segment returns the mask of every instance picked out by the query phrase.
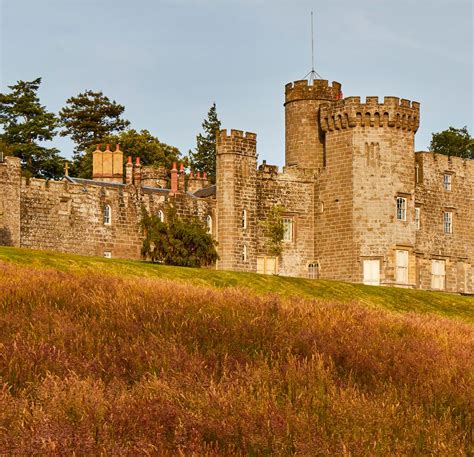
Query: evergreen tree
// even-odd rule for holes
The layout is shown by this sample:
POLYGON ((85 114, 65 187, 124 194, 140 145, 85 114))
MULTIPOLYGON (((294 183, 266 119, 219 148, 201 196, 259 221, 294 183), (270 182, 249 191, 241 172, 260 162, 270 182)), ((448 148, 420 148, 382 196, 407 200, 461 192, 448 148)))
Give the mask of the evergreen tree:
POLYGON ((457 156, 469 159, 474 159, 474 138, 471 137, 466 126, 458 130, 457 128, 451 127, 444 131, 432 134, 432 138, 429 149, 433 152, 450 156, 457 156))
POLYGON ((31 81, 18 81, 16 85, 8 86, 11 92, 7 94, 0 93, 0 125, 3 131, 0 135, 0 140, 6 147, 8 153, 21 159, 22 167, 25 175, 30 176, 48 178, 56 178, 62 175, 64 159, 59 156, 57 149, 45 147, 42 143, 53 139, 56 134, 57 122, 56 116, 46 110, 45 106, 41 105, 37 93, 41 83, 41 77, 31 81))
POLYGON ((197 144, 195 151, 189 151, 190 165, 193 170, 197 171, 206 172, 211 183, 215 183, 216 169, 216 138, 221 126, 221 123, 217 115, 216 105, 214 102, 209 110, 207 118, 203 121, 202 126, 204 133, 205 134, 199 133, 196 138, 197 144))
POLYGON ((198 219, 193 217, 183 218, 178 218, 174 208, 169 208, 166 222, 162 222, 157 215, 151 215, 144 211, 142 221, 145 238, 143 242, 142 252, 143 258, 150 258, 151 262, 164 263, 170 265, 193 267, 198 267, 214 264, 219 258, 215 247, 216 243, 208 232, 204 224, 198 219))
POLYGON ((98 143, 103 143, 106 137, 125 130, 129 125, 129 121, 121 118, 124 111, 125 107, 111 100, 101 92, 96 92, 88 90, 73 97, 69 98, 66 102, 66 106, 60 110, 59 115, 62 128, 61 136, 70 136, 72 140, 77 144, 74 153, 74 166, 80 168, 80 164, 82 156, 88 148, 98 143))

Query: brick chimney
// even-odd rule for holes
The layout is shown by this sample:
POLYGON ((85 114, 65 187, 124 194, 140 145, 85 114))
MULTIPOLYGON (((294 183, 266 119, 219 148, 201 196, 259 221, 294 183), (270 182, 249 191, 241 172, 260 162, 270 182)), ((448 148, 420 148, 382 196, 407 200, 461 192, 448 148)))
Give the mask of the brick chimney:
POLYGON ((134 176, 134 183, 137 187, 141 186, 141 170, 140 157, 136 157, 136 161, 135 163, 133 172, 134 176))
POLYGON ((177 193, 178 191, 178 171, 176 167, 176 162, 174 162, 173 165, 173 167, 171 171, 171 192, 173 193, 177 193))
POLYGON ((125 178, 125 182, 128 186, 129 185, 133 184, 133 169, 132 156, 129 156, 125 167, 125 174, 126 174, 125 178))

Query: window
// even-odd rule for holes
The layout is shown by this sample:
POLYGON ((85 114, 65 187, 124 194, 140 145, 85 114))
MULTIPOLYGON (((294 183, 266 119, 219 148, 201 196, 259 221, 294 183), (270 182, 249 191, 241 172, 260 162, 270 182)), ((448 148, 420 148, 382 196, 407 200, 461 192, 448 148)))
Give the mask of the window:
POLYGON ((406 202, 407 202, 406 198, 401 197, 397 197, 397 220, 405 221, 406 219, 406 202))
POLYGON ((112 258, 112 253, 109 251, 104 251, 104 258, 112 258))
POLYGON ((318 264, 317 262, 313 262, 308 264, 308 278, 311 279, 317 279, 319 271, 318 270, 318 264))
POLYGON ((243 229, 247 229, 247 211, 244 209, 242 212, 242 219, 241 224, 242 222, 242 227, 243 229))
POLYGON ((104 208, 103 217, 103 221, 104 225, 111 225, 111 209, 110 205, 105 205, 104 208))
POLYGON ((421 213, 421 209, 419 207, 415 207, 415 224, 416 230, 420 230, 421 225, 421 221, 420 217, 421 213))
POLYGON ((420 165, 416 164, 415 169, 415 183, 418 184, 419 182, 420 175, 419 170, 419 166, 420 165))
POLYGON ((433 259, 432 261, 431 284, 431 288, 434 289, 441 290, 445 289, 445 277, 446 275, 445 270, 445 260, 437 260, 433 259))
POLYGON ((164 222, 164 214, 162 210, 158 210, 157 215, 157 216, 160 221, 160 222, 164 222))
POLYGON ((206 219, 207 232, 210 234, 212 234, 212 218, 209 214, 206 219))
POLYGON ((293 234, 294 228, 293 230, 294 223, 293 218, 284 217, 283 220, 283 226, 284 230, 283 237, 283 241, 288 242, 292 242, 293 240, 293 234))
POLYGON ((367 285, 380 285, 380 260, 376 259, 368 259, 363 261, 363 283, 367 285))
POLYGON ((449 174, 444 174, 444 178, 443 182, 444 188, 446 191, 451 191, 452 176, 449 174))
POLYGON ((451 234, 453 231, 452 218, 452 212, 444 212, 444 233, 449 234, 451 234))
POLYGON ((243 262, 247 262, 247 247, 248 246, 244 245, 242 251, 242 260, 243 262))
POLYGON ((399 284, 408 284, 408 251, 404 250, 396 250, 396 282, 399 284))

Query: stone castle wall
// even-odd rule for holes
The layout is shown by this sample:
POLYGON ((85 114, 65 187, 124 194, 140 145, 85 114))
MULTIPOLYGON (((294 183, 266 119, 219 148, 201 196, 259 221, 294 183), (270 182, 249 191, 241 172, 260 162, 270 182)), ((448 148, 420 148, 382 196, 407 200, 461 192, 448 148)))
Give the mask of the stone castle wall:
POLYGON ((270 211, 273 206, 281 206, 285 209, 283 216, 293 219, 293 240, 283 243, 283 250, 279 267, 279 273, 288 276, 307 276, 309 263, 314 262, 314 200, 315 196, 314 187, 314 173, 310 170, 301 170, 294 168, 285 169, 283 173, 278 173, 275 167, 269 167, 264 165, 259 168, 256 185, 257 189, 258 250, 257 255, 262 256, 269 255, 267 243, 261 222, 266 220, 270 211))
POLYGON ((432 259, 440 259, 446 261, 446 290, 467 292, 474 291, 474 161, 425 152, 416 153, 416 162, 418 169, 418 180, 415 192, 415 205, 420 208, 421 221, 420 228, 416 233, 416 246, 419 275, 417 279, 417 286, 426 289, 431 287, 431 280, 430 273, 432 259), (453 212, 453 233, 444 233, 443 217, 445 212, 453 212), (451 178, 451 191, 444 190, 444 174, 449 174, 451 178))
POLYGON ((183 192, 173 193, 166 190, 81 180, 77 184, 71 180, 51 181, 20 178, 20 161, 15 158, 7 158, 0 166, 0 244, 86 255, 102 256, 106 253, 119 258, 139 259, 143 240, 141 226, 142 208, 156 215, 160 209, 166 218, 169 206, 173 206, 179 216, 197 216, 205 223, 208 215, 215 221, 215 203, 213 199, 202 199, 183 192), (111 224, 104 224, 104 208, 107 204, 111 210, 111 224))
POLYGON ((0 245, 9 246, 20 246, 20 184, 21 180, 20 169, 20 159, 12 157, 6 157, 3 162, 0 162, 0 245))

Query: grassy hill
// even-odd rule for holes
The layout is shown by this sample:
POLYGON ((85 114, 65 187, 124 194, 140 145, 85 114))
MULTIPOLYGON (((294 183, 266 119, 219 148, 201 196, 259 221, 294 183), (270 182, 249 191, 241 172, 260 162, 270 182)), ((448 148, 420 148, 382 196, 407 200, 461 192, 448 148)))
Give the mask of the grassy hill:
POLYGON ((245 274, 155 266, 143 263, 0 248, 0 454, 11 455, 291 455, 470 455, 473 451, 474 332, 472 324, 474 299, 447 294, 245 274))
POLYGON ((244 273, 155 265, 147 262, 82 256, 4 247, 0 247, 0 261, 11 262, 39 269, 49 268, 59 271, 83 274, 99 273, 127 278, 143 278, 169 280, 200 286, 209 286, 218 288, 243 287, 259 294, 273 293, 285 297, 298 296, 318 300, 347 303, 355 302, 374 307, 380 307, 395 311, 425 313, 433 313, 474 322, 474 298, 453 294, 388 287, 377 287, 326 280, 316 280, 244 273))

